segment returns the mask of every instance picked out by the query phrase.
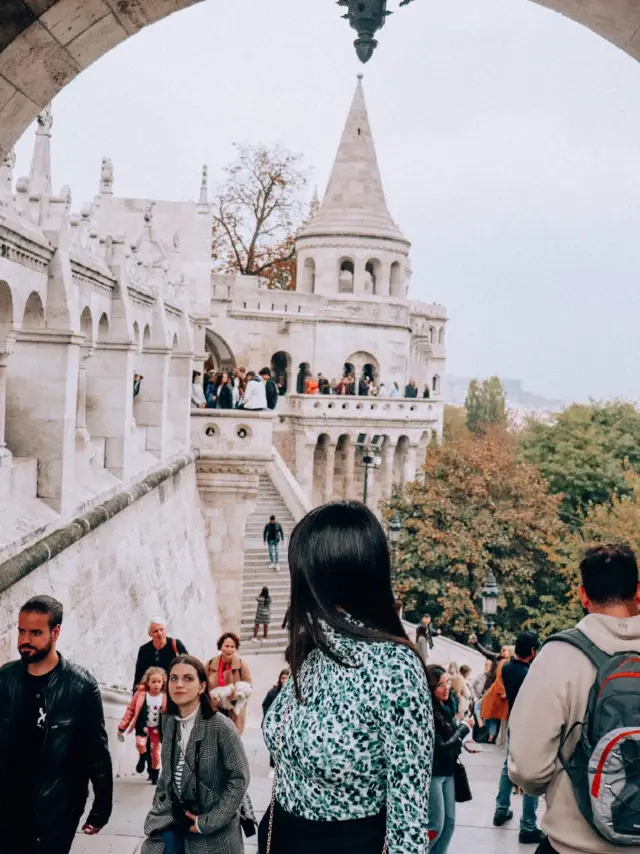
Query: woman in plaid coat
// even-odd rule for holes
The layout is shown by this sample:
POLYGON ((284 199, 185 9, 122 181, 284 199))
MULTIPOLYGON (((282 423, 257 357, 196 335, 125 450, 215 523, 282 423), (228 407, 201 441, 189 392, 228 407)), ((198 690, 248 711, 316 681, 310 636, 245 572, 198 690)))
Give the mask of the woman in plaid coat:
POLYGON ((174 854, 177 850, 189 854, 245 854, 240 821, 240 808, 249 785, 249 763, 236 727, 227 718, 213 710, 207 687, 207 675, 203 664, 192 656, 180 655, 172 664, 169 676, 168 714, 163 729, 162 769, 151 810, 145 822, 146 839, 142 847, 142 854, 174 854))

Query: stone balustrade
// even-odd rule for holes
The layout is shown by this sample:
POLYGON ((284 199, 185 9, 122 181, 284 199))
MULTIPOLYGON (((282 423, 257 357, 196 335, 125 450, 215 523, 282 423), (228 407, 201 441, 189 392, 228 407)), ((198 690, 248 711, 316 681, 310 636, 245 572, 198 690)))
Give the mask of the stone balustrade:
POLYGON ((270 411, 191 409, 191 444, 199 453, 201 459, 235 462, 239 461, 260 462, 269 462, 273 455, 273 413, 270 411))
POLYGON ((292 394, 286 397, 288 414, 309 418, 328 418, 349 421, 360 420, 365 424, 372 421, 438 422, 440 416, 442 404, 436 400, 350 396, 308 395, 292 394))

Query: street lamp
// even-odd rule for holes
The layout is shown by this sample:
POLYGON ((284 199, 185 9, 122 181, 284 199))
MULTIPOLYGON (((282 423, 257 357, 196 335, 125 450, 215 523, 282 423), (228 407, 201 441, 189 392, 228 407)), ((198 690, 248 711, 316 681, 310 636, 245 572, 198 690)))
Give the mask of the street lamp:
POLYGON ((383 436, 379 435, 374 435, 371 439, 365 434, 359 434, 356 443, 357 447, 361 448, 363 453, 362 460, 365 470, 364 474, 363 497, 363 503, 367 505, 368 493, 369 471, 369 467, 379 468, 382 463, 382 459, 379 454, 380 449, 383 441, 383 436))
MULTIPOLYGON (((352 28, 359 34, 354 43, 358 57, 362 63, 368 62, 378 45, 374 34, 384 26, 387 17, 393 13, 387 10, 387 0, 336 0, 339 6, 347 7, 348 11, 343 17, 348 20, 352 28)), ((401 0, 399 7, 407 6, 413 0, 401 0)))
POLYGON ((402 529, 402 524, 396 512, 395 511, 390 520, 388 528, 388 536, 391 547, 392 556, 391 567, 391 577, 392 589, 394 589, 395 585, 397 569, 397 552, 400 536, 402 529))
POLYGON ((483 615, 487 624, 488 632, 490 639, 495 625, 494 619, 497 613, 499 588, 493 573, 490 569, 487 573, 485 584, 482 591, 482 607, 483 615))

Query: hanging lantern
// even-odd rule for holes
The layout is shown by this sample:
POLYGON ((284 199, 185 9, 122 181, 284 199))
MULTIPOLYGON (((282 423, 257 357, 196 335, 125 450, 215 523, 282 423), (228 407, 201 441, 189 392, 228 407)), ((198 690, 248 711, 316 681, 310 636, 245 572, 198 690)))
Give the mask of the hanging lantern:
MULTIPOLYGON (((347 7, 348 11, 343 17, 348 20, 351 26, 359 34, 354 43, 358 57, 363 63, 369 62, 378 44, 375 35, 384 25, 387 17, 393 13, 387 9, 387 0, 337 0, 338 5, 347 7)), ((400 7, 407 5, 413 0, 401 0, 400 7)))

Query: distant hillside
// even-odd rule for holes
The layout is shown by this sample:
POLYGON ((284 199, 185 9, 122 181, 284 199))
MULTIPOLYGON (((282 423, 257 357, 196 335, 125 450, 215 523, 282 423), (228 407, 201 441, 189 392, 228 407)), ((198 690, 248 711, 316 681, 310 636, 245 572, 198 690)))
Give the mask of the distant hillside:
MULTIPOLYGON (((548 398, 525 390, 520 379, 508 379, 500 378, 507 397, 507 407, 521 411, 525 409, 534 412, 556 412, 562 410, 566 405, 565 401, 548 398)), ((445 375, 442 390, 442 396, 445 402, 457 406, 463 406, 465 401, 469 383, 472 378, 449 375, 445 375)))

